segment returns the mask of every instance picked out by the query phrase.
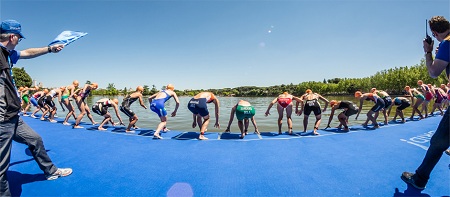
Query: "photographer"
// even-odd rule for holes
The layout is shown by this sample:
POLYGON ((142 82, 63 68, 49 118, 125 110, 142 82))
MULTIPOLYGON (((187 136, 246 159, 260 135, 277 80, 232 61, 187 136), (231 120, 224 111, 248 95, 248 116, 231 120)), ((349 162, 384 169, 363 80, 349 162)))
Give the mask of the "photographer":
MULTIPOLYGON (((402 180, 418 189, 424 189, 429 179, 431 172, 440 159, 443 153, 450 145, 450 112, 448 107, 445 114, 430 141, 430 146, 426 153, 426 154, 421 165, 417 168, 415 173, 405 172, 401 175, 402 180)), ((423 44, 424 52, 425 50, 426 65, 430 76, 434 78, 438 77, 443 70, 446 70, 447 77, 450 77, 450 67, 449 63, 450 49, 450 26, 449 21, 442 16, 434 16, 429 20, 429 25, 433 35, 440 43, 436 51, 435 59, 433 60, 432 54, 434 42, 430 39, 424 39, 423 44)))

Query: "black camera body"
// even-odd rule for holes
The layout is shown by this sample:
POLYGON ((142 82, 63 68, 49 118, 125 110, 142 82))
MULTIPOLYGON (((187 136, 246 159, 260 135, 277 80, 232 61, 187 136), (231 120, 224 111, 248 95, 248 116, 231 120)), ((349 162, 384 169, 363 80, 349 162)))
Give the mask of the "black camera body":
POLYGON ((428 22, 426 19, 426 34, 425 41, 429 44, 433 43, 432 42, 432 38, 428 35, 428 22))

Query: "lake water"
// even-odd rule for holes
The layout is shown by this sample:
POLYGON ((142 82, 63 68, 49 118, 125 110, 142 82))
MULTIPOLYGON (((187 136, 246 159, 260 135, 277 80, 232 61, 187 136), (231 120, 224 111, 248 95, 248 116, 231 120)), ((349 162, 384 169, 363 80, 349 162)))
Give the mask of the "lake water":
MULTIPOLYGON (((269 104, 276 97, 218 97, 220 102, 220 118, 219 116, 220 129, 214 128, 214 104, 208 104, 208 108, 211 116, 211 121, 207 131, 224 131, 227 127, 230 116, 231 108, 241 99, 249 101, 255 108, 256 112, 255 119, 258 125, 259 131, 278 131, 277 121, 278 115, 275 104, 270 111, 271 115, 266 118, 264 114, 269 104)), ((176 117, 169 117, 175 106, 173 98, 166 102, 166 109, 169 115, 167 127, 171 130, 190 131, 198 131, 198 128, 192 129, 192 113, 187 109, 187 104, 191 97, 179 97, 180 105, 176 117)), ((131 105, 131 109, 136 113, 139 119, 136 125, 141 128, 155 129, 160 121, 159 117, 149 109, 142 108, 137 101, 131 105)), ((373 102, 365 101, 359 118, 355 121, 355 115, 351 116, 349 121, 349 125, 360 125, 365 121, 367 111, 373 106, 373 102)), ((294 131, 303 131, 303 116, 296 116, 294 113, 292 117, 294 131)), ((107 96, 92 96, 85 99, 90 107, 96 101, 102 98, 118 98, 120 104, 124 96, 111 97, 107 96)), ((346 96, 327 96, 327 100, 350 100, 359 106, 359 102, 354 97, 346 96)), ((322 121, 319 128, 323 129, 326 125, 328 121, 330 113, 330 106, 326 111, 322 113, 322 121)), ((315 119, 313 112, 309 117, 308 131, 312 131, 315 119)), ((231 128, 231 132, 239 132, 236 118, 234 118, 231 128)), ((59 118, 64 118, 66 113, 61 110, 57 103, 58 110, 57 114, 59 118)), ((338 125, 337 115, 336 113, 330 126, 334 127, 338 125)), ((103 117, 93 113, 94 120, 98 122, 103 121, 103 117)), ((120 111, 120 114, 126 125, 128 124, 128 117, 120 111)), ((286 117, 284 115, 283 124, 283 131, 287 131, 286 117)), ((114 121, 118 121, 113 109, 109 109, 114 121)), ((411 106, 405 110, 406 117, 409 117, 411 113, 411 106)), ((395 114, 395 107, 392 108, 390 121, 395 114)), ((147 97, 144 97, 144 103, 148 108, 149 105, 147 97)), ((249 131, 254 131, 252 124, 250 122, 249 131)), ((85 116, 82 121, 89 122, 89 119, 85 116)), ((381 113, 378 122, 383 121, 381 113)), ((69 122, 74 122, 73 118, 69 118, 69 122)), ((79 114, 77 107, 75 112, 79 114)))

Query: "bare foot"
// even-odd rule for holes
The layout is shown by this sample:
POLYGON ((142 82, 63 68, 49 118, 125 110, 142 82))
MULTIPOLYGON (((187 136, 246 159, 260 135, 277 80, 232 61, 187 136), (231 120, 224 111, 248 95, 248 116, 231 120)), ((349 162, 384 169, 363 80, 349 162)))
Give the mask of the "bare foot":
POLYGON ((84 127, 77 125, 72 127, 75 129, 77 129, 84 128, 84 127))
POLYGON ((204 135, 200 135, 198 139, 201 140, 206 140, 209 139, 204 136, 204 135))
POLYGON ((153 139, 164 139, 159 135, 153 135, 153 139))
POLYGON ((108 130, 102 127, 98 127, 98 130, 103 130, 101 131, 108 130))
POLYGON ((135 131, 131 130, 126 130, 126 133, 135 133, 135 131))

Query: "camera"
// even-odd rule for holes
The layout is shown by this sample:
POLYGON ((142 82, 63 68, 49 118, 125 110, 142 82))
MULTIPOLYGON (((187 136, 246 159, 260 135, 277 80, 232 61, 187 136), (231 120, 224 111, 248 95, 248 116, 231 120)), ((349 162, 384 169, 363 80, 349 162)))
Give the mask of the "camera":
POLYGON ((426 20, 426 34, 425 41, 429 44, 433 43, 432 42, 432 38, 428 35, 428 20, 426 20))

